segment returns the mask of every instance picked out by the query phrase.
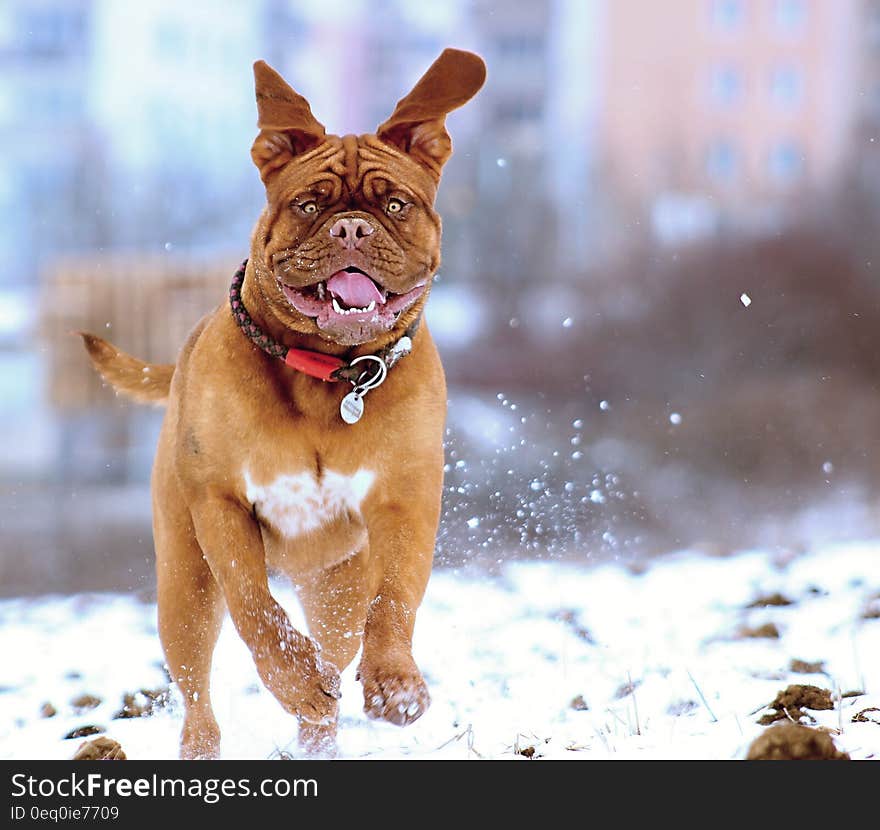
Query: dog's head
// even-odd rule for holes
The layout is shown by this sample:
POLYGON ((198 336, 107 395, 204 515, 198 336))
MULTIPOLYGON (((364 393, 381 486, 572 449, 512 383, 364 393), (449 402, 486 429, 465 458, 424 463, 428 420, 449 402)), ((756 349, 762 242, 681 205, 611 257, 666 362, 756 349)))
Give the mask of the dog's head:
POLYGON ((294 331, 348 346, 370 342, 390 331, 406 328, 419 312, 440 261, 441 222, 433 207, 442 168, 453 150, 445 125, 446 114, 467 102, 485 81, 485 64, 476 54, 447 48, 407 96, 400 100, 391 116, 370 135, 330 136, 312 114, 308 102, 288 85, 278 73, 260 60, 254 67, 260 131, 250 152, 266 188, 268 205, 257 231, 254 253, 258 258, 256 277, 265 300, 282 323, 294 331))

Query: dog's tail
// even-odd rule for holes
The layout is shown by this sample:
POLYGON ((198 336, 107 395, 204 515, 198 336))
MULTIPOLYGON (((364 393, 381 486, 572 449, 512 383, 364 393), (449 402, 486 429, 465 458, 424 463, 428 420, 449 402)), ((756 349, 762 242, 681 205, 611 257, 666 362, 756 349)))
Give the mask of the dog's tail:
POLYGON ((75 332, 82 337, 86 349, 95 367, 105 380, 117 391, 139 402, 160 406, 167 403, 171 382, 175 367, 171 364, 150 364, 139 360, 121 351, 103 339, 87 332, 75 332))

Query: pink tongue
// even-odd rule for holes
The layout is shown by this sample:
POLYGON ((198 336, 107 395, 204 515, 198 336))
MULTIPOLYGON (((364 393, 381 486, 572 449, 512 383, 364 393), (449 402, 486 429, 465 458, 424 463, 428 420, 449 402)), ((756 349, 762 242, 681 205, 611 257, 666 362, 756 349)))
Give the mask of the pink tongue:
POLYGON ((384 303, 384 298, 374 282, 364 273, 341 271, 333 275, 326 284, 330 292, 349 307, 363 308, 368 306, 372 300, 379 304, 384 303))

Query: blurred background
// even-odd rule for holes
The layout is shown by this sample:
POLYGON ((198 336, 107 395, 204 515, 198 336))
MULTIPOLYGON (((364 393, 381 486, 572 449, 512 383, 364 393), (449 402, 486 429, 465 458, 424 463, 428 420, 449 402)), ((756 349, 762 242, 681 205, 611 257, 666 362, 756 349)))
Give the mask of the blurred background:
POLYGON ((394 0, 191 0, 186 4, 163 0, 0 0, 0 595, 87 590, 153 590, 148 476, 162 412, 119 401, 95 376, 72 329, 91 330, 145 359, 171 362, 195 320, 222 301, 263 203, 263 190, 248 153, 256 131, 251 64, 265 58, 301 93, 330 132, 371 132, 446 45, 477 50, 489 64, 488 84, 474 101, 448 119, 455 147, 437 202, 444 221, 444 261, 426 315, 443 354, 450 385, 445 508, 438 545, 438 565, 489 570, 512 557, 639 561, 686 546, 717 554, 760 545, 784 555, 821 542, 876 535, 880 421, 880 3, 875 0, 448 0, 437 4, 394 0))

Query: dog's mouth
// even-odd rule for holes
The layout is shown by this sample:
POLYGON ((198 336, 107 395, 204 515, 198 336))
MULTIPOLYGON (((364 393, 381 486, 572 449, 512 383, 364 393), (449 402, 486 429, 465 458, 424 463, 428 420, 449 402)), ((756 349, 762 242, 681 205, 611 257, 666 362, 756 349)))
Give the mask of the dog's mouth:
POLYGON ((295 288, 279 281, 280 286, 288 302, 299 312, 314 319, 319 329, 341 342, 354 343, 364 342, 391 328, 401 313, 411 306, 424 291, 426 283, 422 282, 408 292, 396 294, 382 287, 365 272, 357 267, 350 266, 333 274, 326 280, 301 288, 295 288))

